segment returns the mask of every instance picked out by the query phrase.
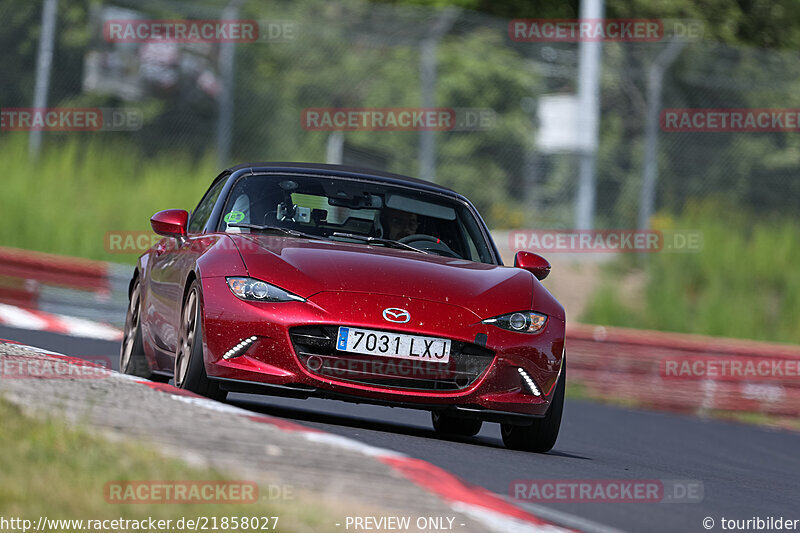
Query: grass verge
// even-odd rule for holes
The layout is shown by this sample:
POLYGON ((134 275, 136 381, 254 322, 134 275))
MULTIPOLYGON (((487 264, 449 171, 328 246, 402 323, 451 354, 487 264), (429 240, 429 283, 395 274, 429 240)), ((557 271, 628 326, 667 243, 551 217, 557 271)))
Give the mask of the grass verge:
POLYGON ((140 253, 114 253, 108 250, 107 234, 128 231, 150 232, 149 218, 157 211, 170 208, 193 209, 219 170, 210 156, 198 161, 179 154, 171 154, 147 159, 124 146, 102 141, 77 142, 73 140, 49 144, 36 163, 29 162, 25 137, 6 138, 0 145, 0 158, 4 168, 3 193, 0 197, 0 212, 5 223, 0 228, 0 245, 94 259, 133 264, 140 253))
POLYGON ((678 219, 662 216, 653 221, 655 229, 669 230, 680 229, 701 231, 703 235, 703 249, 695 253, 654 253, 644 257, 625 257, 608 266, 605 283, 594 293, 581 320, 588 323, 790 343, 800 343, 800 256, 797 237, 800 233, 800 224, 797 219, 770 217, 764 214, 750 213, 710 202, 691 205, 678 219), (623 299, 625 281, 629 273, 643 266, 646 279, 644 293, 640 297, 623 299))
MULTIPOLYGON (((173 520, 172 531, 183 531, 173 526, 180 517, 192 519, 207 517, 210 529, 211 517, 217 517, 220 525, 223 517, 278 517, 277 530, 285 532, 336 531, 333 521, 322 506, 296 495, 291 499, 267 499, 268 490, 262 485, 256 503, 233 503, 173 504, 151 503, 121 504, 107 502, 106 483, 142 480, 173 481, 234 481, 213 470, 190 467, 181 461, 163 458, 152 450, 132 442, 111 442, 79 428, 72 428, 59 421, 34 419, 24 416, 18 407, 0 398, 0 419, 3 427, 0 433, 0 469, 3 481, 0 485, 0 515, 6 518, 17 517, 37 523, 40 516, 50 519, 95 520, 114 519, 139 520, 151 517, 156 520, 173 520)), ((78 531, 74 524, 48 528, 54 531, 78 531)), ((239 531, 262 531, 263 521, 259 521, 258 528, 230 528, 239 531)), ((117 528, 122 531, 135 529, 130 527, 117 528)))

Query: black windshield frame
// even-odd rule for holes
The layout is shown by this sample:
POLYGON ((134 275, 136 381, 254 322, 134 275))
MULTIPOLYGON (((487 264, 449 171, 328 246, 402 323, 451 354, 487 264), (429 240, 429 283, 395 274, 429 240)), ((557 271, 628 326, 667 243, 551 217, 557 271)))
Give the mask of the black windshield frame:
MULTIPOLYGON (((340 180, 344 182, 351 182, 355 185, 360 183, 368 187, 376 187, 394 192, 403 191, 416 195, 423 195, 432 200, 437 199, 446 205, 456 205, 463 214, 462 219, 470 221, 471 230, 469 236, 478 245, 478 262, 495 265, 503 265, 502 261, 485 223, 471 203, 464 197, 446 189, 438 190, 434 184, 429 187, 418 186, 414 183, 405 183, 399 180, 372 179, 368 176, 352 175, 322 172, 320 173, 303 170, 285 169, 257 169, 241 168, 227 174, 223 173, 217 178, 212 186, 222 179, 227 180, 206 227, 206 232, 219 232, 224 231, 223 215, 228 204, 236 199, 231 198, 236 186, 241 180, 254 177, 272 177, 290 179, 294 177, 327 180, 340 180)), ((468 258, 463 260, 474 261, 468 258)))

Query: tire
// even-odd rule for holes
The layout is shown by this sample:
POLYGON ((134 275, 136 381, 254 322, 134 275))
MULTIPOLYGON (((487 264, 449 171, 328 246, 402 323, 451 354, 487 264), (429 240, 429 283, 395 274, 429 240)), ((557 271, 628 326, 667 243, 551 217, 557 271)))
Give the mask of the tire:
POLYGON ((153 373, 145 355, 141 326, 141 286, 138 279, 134 283, 129 300, 129 305, 127 310, 122 342, 120 348, 119 368, 121 373, 132 375, 155 381, 166 382, 167 378, 153 373))
POLYGON ((433 426, 437 433, 465 436, 474 436, 479 432, 482 426, 482 421, 473 419, 452 417, 445 414, 434 411, 431 414, 433 426))
POLYGON ((542 453, 550 451, 555 444, 559 433, 563 410, 566 379, 566 364, 565 362, 549 410, 543 418, 534 420, 533 424, 525 426, 517 426, 509 424, 501 424, 501 432, 503 441, 507 448, 511 449, 542 453))
POLYGON ((221 390, 218 384, 208 379, 205 368, 202 337, 201 301, 200 286, 196 279, 188 290, 182 306, 180 328, 180 338, 175 359, 174 378, 175 386, 188 390, 215 400, 222 401, 227 397, 227 391, 221 390))

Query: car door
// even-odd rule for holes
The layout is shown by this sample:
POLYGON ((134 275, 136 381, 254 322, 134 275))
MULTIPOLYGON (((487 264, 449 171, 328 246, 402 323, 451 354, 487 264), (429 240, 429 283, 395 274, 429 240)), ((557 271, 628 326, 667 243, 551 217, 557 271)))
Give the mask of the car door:
POLYGON ((226 180, 218 180, 208 191, 190 218, 187 230, 189 234, 185 239, 167 238, 161 240, 152 252, 150 261, 149 310, 153 331, 153 339, 162 354, 156 354, 159 366, 163 368, 171 363, 162 359, 173 357, 176 351, 179 338, 180 317, 183 297, 183 284, 189 270, 193 268, 197 254, 202 252, 197 245, 224 185, 226 180))

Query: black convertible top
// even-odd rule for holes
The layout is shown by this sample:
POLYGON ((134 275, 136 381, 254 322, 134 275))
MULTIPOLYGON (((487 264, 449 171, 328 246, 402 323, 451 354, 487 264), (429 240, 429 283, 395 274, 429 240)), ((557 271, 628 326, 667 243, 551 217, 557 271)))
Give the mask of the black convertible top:
POLYGON ((449 188, 424 180, 378 170, 340 165, 316 163, 292 162, 257 162, 255 163, 243 163, 225 170, 232 173, 244 169, 249 169, 253 172, 276 171, 301 171, 306 170, 315 174, 337 176, 361 176, 376 181, 397 184, 407 184, 452 196, 463 198, 463 196, 449 188))

